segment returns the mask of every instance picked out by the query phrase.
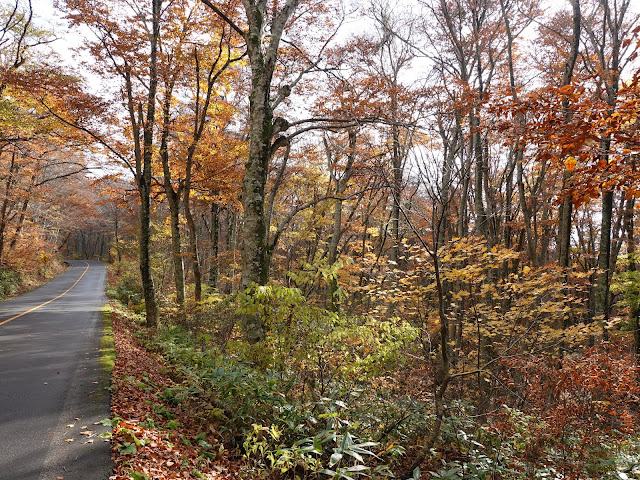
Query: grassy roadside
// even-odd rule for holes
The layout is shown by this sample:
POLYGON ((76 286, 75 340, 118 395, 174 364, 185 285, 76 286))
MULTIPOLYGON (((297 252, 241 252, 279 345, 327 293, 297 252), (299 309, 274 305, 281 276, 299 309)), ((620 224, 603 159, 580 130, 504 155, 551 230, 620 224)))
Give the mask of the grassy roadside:
POLYGON ((107 304, 100 310, 103 318, 103 330, 100 345, 100 364, 103 369, 106 372, 110 374, 114 369, 116 353, 115 349, 113 329, 112 310, 111 305, 107 304))

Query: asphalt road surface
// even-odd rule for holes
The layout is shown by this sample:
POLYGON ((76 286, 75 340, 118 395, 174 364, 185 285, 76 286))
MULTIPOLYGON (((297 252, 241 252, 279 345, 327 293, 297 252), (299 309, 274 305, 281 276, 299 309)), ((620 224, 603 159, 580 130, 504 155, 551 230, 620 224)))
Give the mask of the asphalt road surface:
POLYGON ((96 435, 108 429, 98 424, 99 420, 109 416, 108 377, 99 364, 102 317, 99 309, 105 304, 104 291, 106 271, 102 263, 89 261, 70 261, 71 266, 61 275, 42 287, 25 295, 0 303, 0 480, 101 480, 108 479, 111 472, 109 443, 96 435))

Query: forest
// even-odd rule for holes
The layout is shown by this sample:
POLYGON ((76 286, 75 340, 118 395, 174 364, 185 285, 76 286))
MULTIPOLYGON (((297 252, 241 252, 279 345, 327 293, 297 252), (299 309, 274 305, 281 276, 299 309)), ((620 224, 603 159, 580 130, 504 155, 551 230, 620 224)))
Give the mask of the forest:
POLYGON ((56 0, 54 9, 67 26, 50 30, 38 16, 38 0, 3 0, 0 10, 0 298, 13 296, 62 271, 64 258, 100 259, 108 264, 108 317, 115 339, 110 426, 115 480, 222 478, 267 479, 640 479, 640 258, 636 199, 640 197, 640 10, 634 0, 231 0, 56 0), (66 35, 75 42, 72 53, 55 49, 66 35))

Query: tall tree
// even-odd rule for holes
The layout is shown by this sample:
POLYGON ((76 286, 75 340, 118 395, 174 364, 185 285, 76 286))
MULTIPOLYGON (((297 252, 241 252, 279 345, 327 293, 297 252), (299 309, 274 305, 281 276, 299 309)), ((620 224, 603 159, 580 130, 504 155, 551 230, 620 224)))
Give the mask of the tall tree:
POLYGON ((420 104, 416 95, 412 95, 409 87, 402 80, 410 68, 414 55, 410 45, 396 36, 394 32, 411 32, 413 28, 413 19, 397 12, 384 2, 374 2, 372 14, 377 31, 377 38, 372 39, 378 50, 376 58, 369 61, 373 82, 378 80, 389 100, 380 106, 387 112, 385 116, 389 123, 391 170, 390 184, 392 205, 391 209, 390 226, 392 242, 390 260, 397 263, 400 255, 401 234, 400 230, 401 208, 405 183, 404 174, 408 153, 412 147, 414 118, 420 104))
MULTIPOLYGON (((142 123, 143 130, 143 147, 141 152, 136 147, 136 179, 141 202, 140 223, 140 269, 145 301, 146 319, 146 325, 153 328, 157 327, 158 318, 150 255, 151 237, 150 225, 151 221, 151 193, 155 116, 156 106, 155 102, 158 80, 157 68, 158 54, 158 43, 160 35, 160 20, 162 0, 152 0, 152 13, 149 64, 149 76, 146 119, 139 113, 136 119, 132 98, 128 95, 130 118, 136 143, 139 143, 137 131, 142 123)), ((126 79, 130 83, 130 72, 127 72, 126 79)), ((127 91, 129 94, 130 84, 127 84, 127 91)))
POLYGON ((234 54, 235 47, 228 26, 215 17, 203 16, 204 7, 201 3, 174 2, 169 9, 173 14, 167 16, 160 54, 162 62, 160 73, 163 89, 160 155, 162 164, 164 188, 169 206, 177 303, 183 319, 185 315, 185 287, 183 254, 181 249, 180 214, 181 204, 186 218, 189 241, 188 255, 194 275, 194 296, 196 303, 202 299, 202 280, 197 244, 197 233, 191 204, 194 182, 194 166, 197 155, 202 152, 201 143, 207 131, 207 124, 219 125, 226 116, 219 113, 221 101, 214 101, 216 94, 226 88, 224 75, 230 66, 244 57, 241 53, 234 54))
MULTIPOLYGON (((564 270, 569 269, 571 240, 571 232, 573 203, 571 197, 567 194, 562 202, 559 214, 558 239, 558 263, 564 270)), ((574 68, 578 57, 581 31, 581 13, 580 0, 572 0, 572 33, 569 51, 569 55, 566 61, 562 79, 562 87, 570 85, 572 80, 574 68)), ((571 116, 571 112, 568 106, 568 101, 563 98, 564 115, 566 123, 569 123, 571 116)), ((563 174, 563 187, 566 188, 570 173, 567 169, 563 174)))
POLYGON ((97 61, 94 67, 96 73, 118 79, 120 83, 120 95, 126 106, 127 123, 124 131, 133 144, 132 149, 112 132, 102 132, 86 127, 80 127, 128 167, 133 175, 140 200, 139 227, 139 263, 145 303, 147 325, 153 328, 157 327, 158 317, 151 261, 151 201, 155 142, 156 96, 158 89, 158 63, 162 0, 151 0, 151 12, 144 8, 124 2, 118 3, 118 8, 114 8, 113 2, 70 1, 65 1, 68 17, 73 25, 87 27, 95 34, 95 39, 86 43, 90 53, 97 61))
MULTIPOLYGON (((262 285, 268 281, 269 258, 265 209, 265 189, 269 165, 273 152, 274 120, 273 109, 275 103, 279 103, 291 93, 291 87, 286 85, 280 88, 276 97, 272 98, 272 83, 277 62, 280 43, 287 24, 301 0, 286 0, 282 6, 275 2, 267 8, 268 0, 243 0, 242 4, 246 17, 246 26, 244 30, 233 20, 209 0, 202 1, 226 21, 245 40, 251 71, 249 126, 249 150, 242 187, 242 201, 244 212, 241 249, 242 259, 242 272, 241 287, 244 291, 253 283, 262 285)), ((264 327, 259 318, 252 316, 247 319, 246 334, 250 342, 261 341, 265 336, 264 327)))
MULTIPOLYGON (((629 19, 631 0, 602 0, 586 6, 590 11, 584 18, 584 28, 588 39, 589 51, 593 53, 594 61, 586 64, 597 77, 597 92, 606 103, 608 116, 613 114, 620 84, 620 78, 625 60, 622 56, 625 42, 629 37, 630 31, 637 19, 629 19)), ((609 289, 612 265, 611 250, 614 192, 612 188, 606 188, 602 193, 600 236, 595 293, 594 315, 609 318, 609 289)), ((601 160, 606 166, 609 162, 612 138, 607 132, 599 141, 601 160)))

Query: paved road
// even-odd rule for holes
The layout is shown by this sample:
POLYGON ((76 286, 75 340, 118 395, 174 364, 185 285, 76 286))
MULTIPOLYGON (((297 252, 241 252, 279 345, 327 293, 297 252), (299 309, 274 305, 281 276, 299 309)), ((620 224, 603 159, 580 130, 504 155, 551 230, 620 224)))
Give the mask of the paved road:
POLYGON ((71 268, 44 286, 23 296, 0 303, 0 480, 54 480, 62 476, 65 480, 103 480, 109 477, 111 466, 109 455, 109 444, 96 436, 106 428, 94 423, 109 415, 108 377, 98 364, 102 321, 99 309, 104 305, 105 267, 100 262, 71 261, 71 268))

